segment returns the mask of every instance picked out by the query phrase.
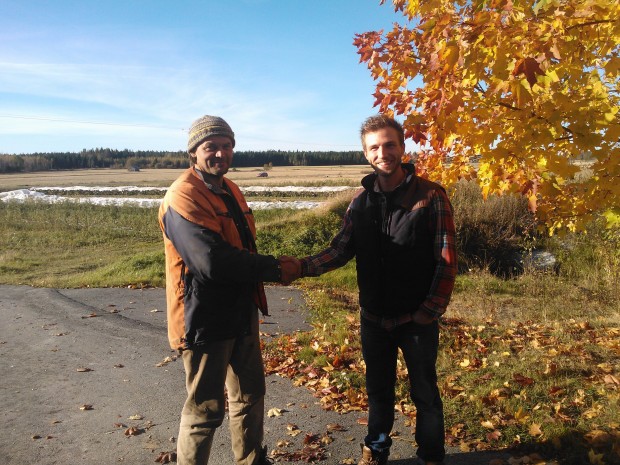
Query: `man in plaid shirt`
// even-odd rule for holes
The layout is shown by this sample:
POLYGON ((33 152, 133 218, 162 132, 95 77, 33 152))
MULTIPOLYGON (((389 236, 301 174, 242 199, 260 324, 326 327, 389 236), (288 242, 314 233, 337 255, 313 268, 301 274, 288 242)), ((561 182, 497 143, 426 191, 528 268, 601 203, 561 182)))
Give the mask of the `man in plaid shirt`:
POLYGON ((366 386, 369 404, 368 433, 362 446, 362 458, 357 465, 386 465, 391 443, 390 432, 394 422, 396 368, 398 348, 402 351, 408 370, 411 397, 417 409, 416 426, 417 464, 442 464, 445 456, 443 406, 437 385, 436 362, 439 340, 438 318, 445 312, 454 286, 457 264, 452 207, 444 189, 437 184, 416 176, 414 165, 400 163, 405 149, 403 128, 394 119, 379 115, 367 119, 362 125, 361 136, 364 154, 376 173, 363 177, 362 188, 349 205, 341 229, 326 249, 316 255, 301 259, 301 276, 316 276, 342 266, 355 256, 361 313, 361 335, 362 351, 366 366, 366 386))

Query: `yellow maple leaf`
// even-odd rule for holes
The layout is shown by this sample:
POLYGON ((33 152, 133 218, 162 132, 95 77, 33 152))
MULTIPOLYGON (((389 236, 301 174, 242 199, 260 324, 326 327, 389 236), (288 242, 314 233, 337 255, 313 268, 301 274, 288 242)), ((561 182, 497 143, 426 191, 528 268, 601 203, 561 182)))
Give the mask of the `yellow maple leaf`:
POLYGON ((485 428, 493 430, 495 427, 491 421, 487 420, 481 422, 481 426, 485 427, 485 428))
POLYGON ((589 463, 593 465, 606 465, 603 459, 604 455, 605 454, 596 454, 591 448, 588 454, 589 463))
POLYGON ((543 433, 540 424, 532 423, 530 426, 529 430, 529 434, 532 436, 536 437, 537 436, 541 436, 543 433))

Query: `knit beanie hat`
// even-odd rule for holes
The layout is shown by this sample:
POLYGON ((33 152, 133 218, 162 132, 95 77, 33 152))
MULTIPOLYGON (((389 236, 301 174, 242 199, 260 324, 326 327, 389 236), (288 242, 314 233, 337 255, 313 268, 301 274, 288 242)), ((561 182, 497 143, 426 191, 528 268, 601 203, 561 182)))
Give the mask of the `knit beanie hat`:
POLYGON ((206 138, 213 136, 225 136, 231 139, 233 147, 235 146, 234 132, 225 120, 216 116, 205 115, 193 122, 190 128, 187 149, 189 153, 193 152, 206 138))

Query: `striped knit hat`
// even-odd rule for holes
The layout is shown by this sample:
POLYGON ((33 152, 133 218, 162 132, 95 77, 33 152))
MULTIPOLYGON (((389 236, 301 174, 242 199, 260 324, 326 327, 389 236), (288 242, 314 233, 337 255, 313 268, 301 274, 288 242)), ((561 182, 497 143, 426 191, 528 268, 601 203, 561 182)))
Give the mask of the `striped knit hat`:
POLYGON ((187 149, 189 153, 193 152, 206 138, 213 136, 223 136, 231 138, 233 148, 235 145, 234 132, 225 120, 216 116, 205 115, 193 122, 189 130, 188 147, 187 149))

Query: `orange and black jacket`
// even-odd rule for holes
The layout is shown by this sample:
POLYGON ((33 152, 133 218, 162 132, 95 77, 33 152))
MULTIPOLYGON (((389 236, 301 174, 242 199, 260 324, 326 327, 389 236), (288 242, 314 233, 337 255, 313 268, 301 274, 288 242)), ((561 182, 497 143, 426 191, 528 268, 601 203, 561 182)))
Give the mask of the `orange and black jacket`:
POLYGON ((159 223, 163 233, 166 263, 166 283, 168 330, 169 343, 173 349, 191 349, 211 341, 232 338, 245 334, 249 329, 251 318, 257 307, 266 315, 268 310, 262 281, 280 281, 279 262, 271 256, 257 254, 255 246, 256 231, 253 215, 238 187, 225 177, 223 189, 209 182, 209 176, 193 168, 189 168, 170 186, 159 209, 159 223))

